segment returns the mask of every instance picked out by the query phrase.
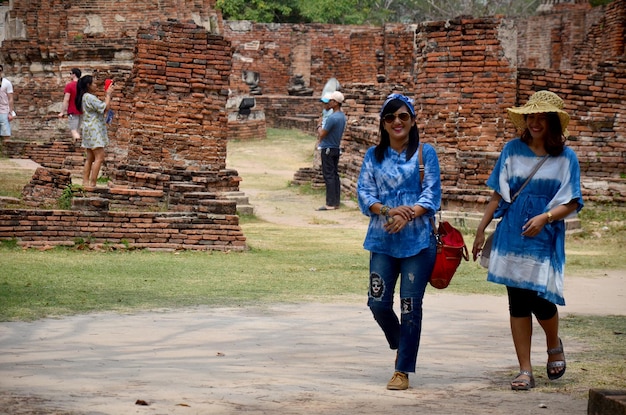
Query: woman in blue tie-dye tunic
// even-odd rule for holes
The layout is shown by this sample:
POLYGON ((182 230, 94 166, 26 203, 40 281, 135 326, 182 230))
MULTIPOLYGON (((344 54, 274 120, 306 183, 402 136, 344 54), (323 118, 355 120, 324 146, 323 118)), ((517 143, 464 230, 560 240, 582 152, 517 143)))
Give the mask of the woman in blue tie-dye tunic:
POLYGON ((549 379, 558 379, 564 374, 566 366, 562 343, 559 334, 559 319, 556 305, 564 305, 563 287, 565 254, 565 218, 583 208, 580 184, 580 167, 575 153, 564 145, 569 117, 563 109, 563 101, 553 92, 539 91, 533 94, 525 106, 508 109, 510 120, 523 132, 521 137, 506 144, 487 183, 494 191, 477 231, 473 247, 474 261, 479 256, 485 240, 484 230, 494 218, 501 218, 494 235, 488 270, 488 281, 506 285, 509 298, 510 320, 513 339, 521 371, 511 383, 513 390, 528 390, 534 386, 531 361, 532 314, 534 314, 545 333, 548 352, 547 374, 549 379), (531 174, 534 168, 543 158, 547 158, 513 202, 511 200, 531 174))
POLYGON ((358 202, 361 210, 370 220, 363 247, 370 252, 370 280, 368 294, 368 305, 376 321, 382 330, 391 349, 396 351, 393 375, 386 388, 392 390, 406 390, 409 386, 409 373, 415 373, 418 352, 421 336, 423 298, 436 257, 436 242, 430 220, 440 208, 441 196, 440 167, 435 149, 432 145, 420 143, 413 100, 403 94, 390 94, 381 108, 379 128, 380 140, 377 146, 369 148, 365 155, 357 185, 358 202), (399 281, 400 317, 394 310, 394 298, 399 281))

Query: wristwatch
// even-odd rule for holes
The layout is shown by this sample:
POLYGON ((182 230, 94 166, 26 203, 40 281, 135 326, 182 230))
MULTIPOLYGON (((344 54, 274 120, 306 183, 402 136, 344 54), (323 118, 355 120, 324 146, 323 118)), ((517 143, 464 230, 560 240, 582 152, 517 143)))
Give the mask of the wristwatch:
POLYGON ((15 111, 11 111, 10 115, 14 117, 16 117, 16 112, 15 111))
POLYGON ((554 219, 553 218, 553 214, 549 211, 546 213, 547 217, 547 221, 548 223, 552 223, 554 219))

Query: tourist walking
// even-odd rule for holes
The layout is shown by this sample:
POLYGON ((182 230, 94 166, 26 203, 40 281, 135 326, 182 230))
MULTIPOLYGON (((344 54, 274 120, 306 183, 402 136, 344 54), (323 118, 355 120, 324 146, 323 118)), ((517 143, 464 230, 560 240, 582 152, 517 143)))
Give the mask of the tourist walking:
POLYGON ((413 101, 402 94, 392 94, 385 101, 380 112, 380 140, 377 146, 368 149, 365 155, 357 184, 358 203, 361 210, 370 220, 363 247, 370 252, 368 305, 382 330, 391 349, 396 351, 394 373, 386 388, 392 390, 406 390, 409 386, 409 373, 415 372, 422 327, 422 301, 434 264, 436 252, 436 242, 430 220, 440 208, 441 196, 440 167, 434 146, 420 143, 413 101), (400 319, 394 311, 394 293, 399 278, 400 319))
POLYGON ((76 68, 72 68, 70 72, 70 81, 65 85, 64 92, 64 98, 61 111, 58 115, 59 118, 66 116, 68 117, 68 124, 72 137, 76 140, 80 139, 80 131, 79 133, 82 112, 77 109, 75 102, 77 91, 77 83, 82 74, 80 69, 76 68))
POLYGON ((506 143, 487 182, 493 192, 482 219, 477 228, 472 252, 475 261, 484 247, 486 228, 494 218, 501 219, 495 231, 488 266, 488 281, 505 285, 508 293, 511 332, 519 365, 519 373, 511 382, 512 390, 529 390, 536 385, 531 363, 532 315, 536 317, 545 334, 548 355, 546 371, 549 379, 559 379, 566 371, 566 362, 562 342, 559 336, 559 318, 557 305, 565 305, 563 293, 565 253, 565 218, 583 208, 580 181, 580 167, 574 151, 565 145, 569 117, 559 96, 551 91, 536 91, 524 106, 507 109, 509 118, 522 133, 520 137, 506 143))

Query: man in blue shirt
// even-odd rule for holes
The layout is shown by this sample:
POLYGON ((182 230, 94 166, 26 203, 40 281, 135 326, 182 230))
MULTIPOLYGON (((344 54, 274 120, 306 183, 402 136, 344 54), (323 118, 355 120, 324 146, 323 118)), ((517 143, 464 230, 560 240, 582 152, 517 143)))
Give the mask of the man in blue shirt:
POLYGON ((322 211, 339 209, 340 203, 341 185, 338 170, 340 151, 340 145, 346 123, 346 118, 341 108, 344 98, 343 93, 336 91, 329 95, 329 104, 333 112, 327 119, 318 137, 318 147, 321 153, 322 171, 326 187, 326 205, 316 209, 322 211))

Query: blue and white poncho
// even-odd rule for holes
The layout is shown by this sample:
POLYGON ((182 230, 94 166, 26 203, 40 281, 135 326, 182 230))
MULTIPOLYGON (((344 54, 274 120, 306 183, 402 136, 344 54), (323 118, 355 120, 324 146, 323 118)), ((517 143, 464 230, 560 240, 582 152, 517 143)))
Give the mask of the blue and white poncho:
POLYGON ((512 287, 534 290, 538 292, 540 296, 555 304, 565 305, 563 290, 565 255, 565 224, 563 220, 548 223, 536 237, 522 237, 522 226, 531 218, 574 200, 578 202, 577 212, 582 209, 583 203, 580 185, 580 172, 578 160, 574 152, 567 146, 559 156, 550 156, 511 205, 511 198, 523 184, 541 158, 536 156, 528 146, 518 138, 505 145, 493 171, 486 184, 502 196, 499 207, 493 216, 502 218, 495 232, 488 270, 488 281, 502 284, 512 287))
POLYGON ((415 255, 430 245, 432 229, 429 218, 440 208, 441 196, 440 167, 435 149, 429 144, 422 144, 422 155, 424 166, 424 182, 420 184, 420 176, 417 150, 410 160, 406 160, 406 149, 399 153, 388 146, 382 163, 377 161, 374 154, 375 147, 371 147, 365 155, 357 185, 358 202, 361 212, 371 218, 364 244, 365 249, 372 252, 385 254, 395 258, 407 258, 415 255), (408 223, 402 231, 391 235, 384 228, 385 218, 370 211, 370 207, 377 202, 393 207, 404 205, 411 206, 419 205, 427 210, 427 213, 408 223))

